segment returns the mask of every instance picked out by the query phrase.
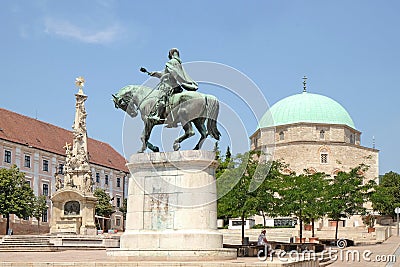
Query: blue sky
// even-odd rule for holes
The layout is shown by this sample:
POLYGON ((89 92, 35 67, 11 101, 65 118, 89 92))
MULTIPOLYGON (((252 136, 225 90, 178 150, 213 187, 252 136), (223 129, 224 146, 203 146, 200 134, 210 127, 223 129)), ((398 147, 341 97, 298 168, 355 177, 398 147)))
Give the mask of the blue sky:
MULTIPOLYGON (((354 120, 357 129, 362 132, 362 145, 372 147, 374 136, 376 145, 380 152, 380 173, 391 171, 400 172, 398 152, 400 148, 399 131, 400 40, 399 32, 400 24, 400 1, 343 0, 327 1, 176 1, 116 1, 98 0, 89 1, 3 0, 0 12, 0 49, 1 107, 66 128, 70 130, 74 116, 75 77, 82 75, 86 80, 84 91, 89 97, 86 104, 89 136, 109 143, 121 153, 124 149, 122 134, 124 125, 124 114, 112 106, 111 95, 127 84, 142 84, 148 77, 137 70, 143 65, 150 70, 161 70, 165 63, 168 50, 173 47, 179 47, 183 62, 200 61, 211 61, 227 65, 247 75, 260 89, 270 105, 285 97, 302 92, 302 76, 308 76, 308 91, 328 96, 342 104, 354 120)), ((243 146, 235 145, 234 137, 229 141, 221 142, 223 151, 228 143, 232 146, 234 152, 243 152, 247 147, 247 140, 240 140, 243 146)), ((244 119, 244 132, 251 134, 257 126, 256 121, 244 119)), ((205 85, 198 90, 210 92, 215 91, 219 98, 224 98, 223 90, 205 85)), ((132 142, 138 142, 133 134, 132 142)))

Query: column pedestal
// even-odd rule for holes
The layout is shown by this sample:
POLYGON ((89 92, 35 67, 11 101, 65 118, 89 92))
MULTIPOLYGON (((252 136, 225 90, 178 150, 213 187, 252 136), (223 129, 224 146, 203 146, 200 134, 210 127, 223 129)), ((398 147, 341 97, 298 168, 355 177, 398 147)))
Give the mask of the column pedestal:
POLYGON ((120 249, 111 249, 107 251, 107 255, 124 260, 219 260, 236 258, 236 249, 223 249, 222 236, 217 230, 217 207, 216 203, 217 197, 215 179, 215 170, 217 166, 214 153, 206 151, 194 151, 190 150, 172 152, 141 154, 134 154, 127 165, 131 173, 128 192, 128 208, 125 234, 121 235, 120 249))

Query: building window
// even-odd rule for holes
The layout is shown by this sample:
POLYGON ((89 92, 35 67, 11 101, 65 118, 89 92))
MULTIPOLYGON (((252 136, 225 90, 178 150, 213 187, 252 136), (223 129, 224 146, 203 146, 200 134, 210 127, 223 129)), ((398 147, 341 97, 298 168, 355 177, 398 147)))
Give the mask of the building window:
POLYGON ((24 166, 24 167, 29 168, 31 167, 31 157, 29 155, 25 155, 24 166))
POLYGON ((48 196, 49 194, 49 185, 47 184, 43 184, 42 188, 42 192, 44 196, 48 196))
POLYGON ((43 171, 49 172, 48 171, 48 166, 49 168, 48 164, 48 160, 43 160, 43 168, 42 166, 43 171))
POLYGON ((325 139, 325 132, 326 131, 322 130, 320 132, 320 139, 325 139))
POLYGON ((120 226, 121 224, 121 219, 120 218, 116 218, 116 226, 120 226))
POLYGON ((58 174, 63 174, 63 172, 64 164, 60 163, 58 166, 58 174))
POLYGON ((121 203, 120 199, 121 201, 120 197, 117 197, 116 200, 116 205, 119 209, 121 203))
POLYGON ((105 175, 105 185, 108 185, 109 181, 109 179, 108 175, 105 175))
POLYGON ((117 185, 115 186, 120 187, 121 187, 121 178, 117 177, 116 181, 117 185))
POLYGON ((279 134, 279 139, 280 141, 284 140, 284 133, 282 130, 279 134))
POLYGON ((47 222, 48 220, 48 211, 47 210, 45 211, 44 212, 42 216, 42 222, 47 222))
POLYGON ((25 183, 28 184, 29 187, 31 187, 31 183, 30 180, 26 180, 25 183))
POLYGON ((355 139, 353 134, 350 134, 350 142, 351 144, 355 144, 355 139))
POLYGON ((100 183, 100 174, 98 173, 96 173, 96 183, 100 183))
POLYGON ((323 164, 327 164, 328 162, 328 154, 326 153, 321 153, 321 163, 323 164))
POLYGON ((11 151, 9 150, 5 150, 4 158, 4 162, 9 163, 11 163, 11 151))

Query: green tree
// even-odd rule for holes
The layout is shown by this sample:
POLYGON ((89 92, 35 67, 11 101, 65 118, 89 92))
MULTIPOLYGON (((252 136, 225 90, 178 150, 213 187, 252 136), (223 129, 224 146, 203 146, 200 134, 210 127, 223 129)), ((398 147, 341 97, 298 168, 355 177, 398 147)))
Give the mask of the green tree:
POLYGON ((120 208, 119 207, 119 211, 123 213, 123 217, 125 221, 126 220, 127 206, 127 198, 124 198, 123 202, 120 208))
POLYGON ((371 187, 371 183, 363 184, 364 177, 363 173, 367 170, 367 166, 362 164, 346 172, 340 172, 334 177, 330 181, 327 191, 328 217, 335 221, 336 221, 335 240, 338 240, 338 230, 339 222, 341 219, 349 217, 356 214, 365 214, 366 209, 363 205, 368 199, 368 192, 371 187))
POLYGON ((109 194, 105 192, 105 190, 101 188, 96 188, 94 192, 94 196, 98 198, 95 210, 95 214, 99 216, 107 217, 111 217, 110 216, 114 211, 113 207, 111 203, 111 198, 109 194))
POLYGON ((278 161, 268 162, 266 166, 269 168, 267 176, 263 180, 260 184, 257 190, 257 206, 256 208, 258 212, 263 218, 263 222, 264 228, 266 225, 266 216, 275 217, 279 215, 279 210, 276 199, 275 195, 276 189, 279 183, 279 178, 281 174, 282 163, 278 161))
POLYGON ((37 219, 38 223, 38 232, 40 235, 40 221, 42 217, 45 213, 47 213, 48 208, 46 198, 47 197, 43 195, 41 196, 35 196, 35 201, 34 199, 33 207, 32 216, 37 219))
POLYGON ((317 173, 311 174, 307 171, 305 171, 305 175, 308 181, 308 191, 305 197, 304 214, 305 221, 311 222, 312 228, 312 237, 316 236, 315 235, 315 221, 323 217, 327 213, 328 209, 328 200, 327 191, 329 184, 327 178, 328 176, 324 173, 317 173))
POLYGON ((379 184, 374 186, 374 190, 371 194, 370 201, 371 199, 373 210, 377 211, 383 215, 390 215, 393 217, 397 216, 394 211, 396 207, 400 207, 400 174, 393 172, 389 172, 382 176, 381 180, 379 184))
POLYGON ((9 169, 4 168, 0 169, 0 214, 5 215, 7 220, 6 229, 6 234, 8 233, 10 225, 10 214, 14 214, 19 217, 22 218, 28 217, 32 215, 33 208, 33 204, 35 200, 33 191, 30 187, 26 182, 24 173, 20 172, 16 165, 14 165, 9 169))
POLYGON ((326 175, 323 173, 319 173, 311 174, 306 172, 305 174, 296 175, 295 173, 285 174, 281 174, 275 189, 276 193, 275 197, 276 207, 276 213, 282 216, 289 216, 293 215, 298 218, 300 226, 300 243, 303 236, 303 221, 311 221, 323 216, 325 212, 324 196, 324 192, 328 182, 325 179, 326 175))
MULTIPOLYGON (((226 152, 224 157, 221 157, 217 141, 216 144, 214 148, 214 152, 216 153, 216 159, 218 163, 218 166, 216 170, 216 174, 215 174, 217 181, 224 181, 224 179, 218 179, 222 176, 227 177, 224 174, 226 170, 230 167, 231 163, 231 159, 230 152, 228 154, 228 149, 226 152)), ((218 213, 218 218, 224 220, 224 222, 225 226, 228 222, 230 215, 227 211, 227 208, 225 207, 226 203, 223 201, 218 201, 217 204, 218 213)))
POLYGON ((237 154, 233 163, 234 167, 230 168, 228 167, 225 171, 217 180, 217 189, 219 197, 222 191, 224 194, 218 201, 219 205, 218 213, 219 212, 219 216, 232 217, 240 217, 242 225, 242 243, 244 243, 244 224, 247 217, 257 213, 258 203, 257 197, 258 193, 258 189, 257 187, 252 190, 252 183, 256 180, 265 179, 266 174, 257 170, 257 165, 262 164, 259 160, 260 152, 251 151, 244 154, 237 154))

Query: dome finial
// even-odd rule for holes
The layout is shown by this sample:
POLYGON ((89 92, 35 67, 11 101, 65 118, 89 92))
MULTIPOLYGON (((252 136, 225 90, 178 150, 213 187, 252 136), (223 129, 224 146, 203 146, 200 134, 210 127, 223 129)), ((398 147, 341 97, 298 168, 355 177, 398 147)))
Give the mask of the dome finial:
POLYGON ((301 79, 303 79, 303 92, 306 92, 306 83, 307 77, 305 76, 301 79))

